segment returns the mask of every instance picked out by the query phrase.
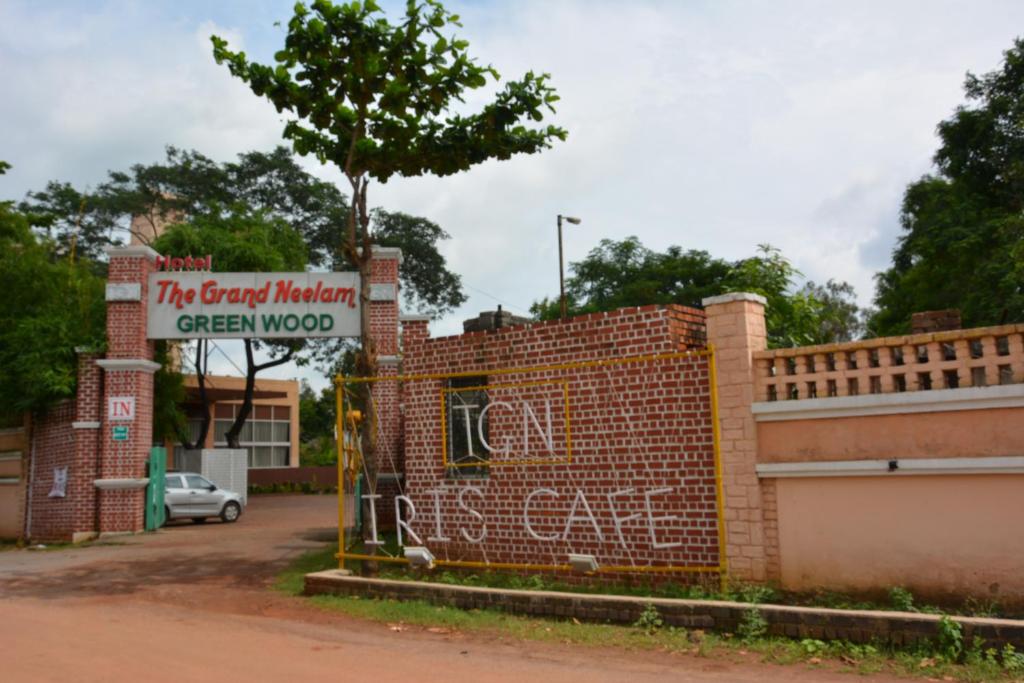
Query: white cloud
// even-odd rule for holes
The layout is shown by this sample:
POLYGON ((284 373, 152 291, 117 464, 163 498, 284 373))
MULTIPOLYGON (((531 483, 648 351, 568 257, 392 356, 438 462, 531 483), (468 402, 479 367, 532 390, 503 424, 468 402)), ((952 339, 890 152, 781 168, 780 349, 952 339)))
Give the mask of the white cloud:
MULTIPOLYGON (((436 333, 458 332, 462 319, 497 305, 488 292, 516 311, 545 295, 557 295, 556 213, 578 214, 585 220, 565 233, 567 260, 579 260, 602 239, 636 234, 652 249, 678 244, 734 259, 751 254, 759 242, 773 242, 811 279, 843 278, 855 284, 864 303, 870 300, 873 270, 884 265, 898 231, 898 207, 903 187, 929 169, 936 142, 933 128, 961 102, 963 73, 995 68, 1024 20, 1024 5, 1012 2, 862 2, 858 3, 600 2, 531 0, 513 3, 455 3, 475 55, 511 78, 531 69, 550 72, 562 98, 554 122, 569 129, 569 140, 540 155, 487 164, 455 177, 402 179, 370 187, 370 203, 430 217, 454 235, 443 251, 470 287, 470 301, 456 314, 433 326, 436 333)), ((280 141, 280 116, 212 60, 207 36, 213 31, 265 58, 281 43, 281 31, 268 28, 271 17, 287 21, 289 3, 217 6, 189 2, 174 6, 114 2, 95 5, 1 4, 0 9, 0 60, 6 104, 0 108, 0 155, 16 167, 0 184, 0 195, 17 196, 53 178, 96 184, 107 170, 158 159, 168 142, 224 160, 248 149, 267 149, 280 141)), ((320 176, 341 182, 338 171, 303 162, 320 176)), ((471 108, 487 93, 477 93, 466 104, 471 108)))

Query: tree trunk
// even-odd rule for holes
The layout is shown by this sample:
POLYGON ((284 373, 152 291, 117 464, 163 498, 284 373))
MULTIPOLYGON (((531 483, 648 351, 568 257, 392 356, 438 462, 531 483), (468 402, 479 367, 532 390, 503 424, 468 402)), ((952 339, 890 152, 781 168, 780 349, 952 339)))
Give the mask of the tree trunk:
POLYGON ((252 410, 252 405, 256 374, 260 371, 283 364, 291 360, 294 352, 290 349, 283 357, 258 365, 254 363, 252 339, 244 339, 246 355, 247 370, 243 401, 232 425, 225 436, 229 448, 241 448, 240 441, 240 433, 252 410))
MULTIPOLYGON (((347 234, 343 248, 349 259, 357 267, 360 278, 360 348, 356 355, 356 375, 362 377, 374 377, 377 371, 377 355, 375 341, 370 332, 370 301, 372 250, 372 240, 369 229, 370 217, 367 207, 366 196, 368 181, 365 177, 346 173, 352 187, 353 193, 348 219, 347 234)), ((377 450, 377 420, 376 409, 372 397, 372 383, 360 384, 363 393, 365 413, 360 436, 367 488, 371 493, 376 492, 378 471, 377 450)), ((363 567, 370 573, 374 573, 377 567, 375 562, 366 562, 363 567)), ((368 519, 369 513, 368 505, 364 505, 363 520, 368 519)), ((369 545, 370 555, 375 555, 377 551, 376 545, 369 545)))
POLYGON ((178 439, 184 449, 191 450, 202 448, 205 444, 211 422, 211 412, 205 386, 205 376, 207 369, 206 347, 208 343, 205 339, 197 340, 196 360, 195 364, 200 398, 203 411, 203 417, 199 434, 195 442, 191 442, 187 430, 183 432, 179 430, 178 439))

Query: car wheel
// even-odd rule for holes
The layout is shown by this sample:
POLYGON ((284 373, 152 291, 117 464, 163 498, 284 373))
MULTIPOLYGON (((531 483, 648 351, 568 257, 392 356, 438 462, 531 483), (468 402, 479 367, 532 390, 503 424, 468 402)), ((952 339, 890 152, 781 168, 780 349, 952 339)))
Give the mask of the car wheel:
POLYGON ((165 506, 164 511, 165 516, 161 527, 166 526, 171 520, 170 510, 169 507, 165 506))
POLYGON ((238 520, 241 513, 241 509, 238 503, 230 501, 225 504, 220 515, 221 520, 225 523, 232 523, 238 520))
POLYGON ((196 524, 202 524, 206 522, 206 518, 204 517, 194 517, 193 519, 192 517, 192 522, 196 524))

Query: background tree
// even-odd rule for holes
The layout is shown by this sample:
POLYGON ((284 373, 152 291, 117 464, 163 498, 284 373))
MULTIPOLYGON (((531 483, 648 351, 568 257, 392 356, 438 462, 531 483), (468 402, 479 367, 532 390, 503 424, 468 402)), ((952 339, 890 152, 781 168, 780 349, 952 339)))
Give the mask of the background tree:
MULTIPOLYGON (((700 308, 703 298, 732 291, 748 291, 764 295, 768 301, 766 316, 770 345, 774 347, 827 343, 849 340, 860 334, 860 317, 852 285, 829 280, 824 286, 810 282, 795 290, 795 284, 800 274, 778 250, 768 245, 760 245, 758 255, 734 262, 712 257, 707 252, 671 246, 662 254, 643 247, 635 235, 620 241, 604 240, 581 261, 569 264, 571 275, 566 284, 568 306, 572 315, 650 304, 678 304, 700 308)), ((531 312, 542 320, 559 318, 559 301, 546 298, 531 305, 531 312)))
POLYGON ((862 338, 865 333, 865 311, 856 304, 856 293, 852 285, 846 282, 840 282, 830 279, 821 286, 809 280, 798 292, 815 302, 817 327, 812 333, 815 344, 843 342, 862 338))
POLYGON ((960 309, 965 327, 992 325, 1024 319, 1024 139, 1024 40, 1018 38, 1007 52, 1001 69, 979 77, 969 73, 964 84, 967 103, 957 108, 952 116, 938 124, 940 146, 934 157, 937 171, 909 185, 904 195, 901 216, 903 230, 893 254, 891 267, 876 276, 875 312, 868 325, 872 334, 885 335, 909 332, 911 314, 916 311, 950 308, 960 309))
MULTIPOLYGON (((532 128, 523 123, 542 121, 544 108, 551 110, 557 98, 545 75, 529 74, 508 84, 479 113, 465 114, 451 111, 468 90, 480 88, 499 76, 491 66, 481 66, 467 55, 468 43, 443 32, 459 24, 458 16, 447 12, 439 2, 409 0, 401 23, 391 24, 373 0, 335 5, 327 0, 317 0, 309 7, 299 2, 287 27, 284 48, 274 55, 274 66, 250 62, 243 52, 232 52, 223 38, 212 36, 214 58, 250 86, 255 94, 267 97, 279 111, 292 115, 282 132, 298 152, 338 166, 350 184, 352 198, 342 250, 361 275, 361 352, 357 360, 359 373, 372 376, 376 371, 376 353, 369 332, 369 276, 373 241, 366 192, 371 178, 384 183, 393 176, 450 175, 491 159, 506 159, 517 153, 536 153, 567 134, 554 126, 532 128)), ((375 422, 371 400, 363 433, 363 450, 371 489, 376 488, 375 422)))
POLYGON ((304 465, 330 465, 337 462, 337 452, 334 432, 336 420, 335 393, 333 387, 325 387, 318 395, 304 380, 299 395, 300 427, 300 462, 304 465))
MULTIPOLYGON (((52 180, 42 192, 30 192, 20 206, 38 230, 52 236, 59 252, 69 253, 77 240, 77 252, 91 258, 104 258, 103 249, 121 241, 119 236, 127 233, 133 216, 139 216, 153 224, 187 221, 220 211, 225 205, 242 204, 269 217, 284 219, 305 238, 311 267, 338 271, 354 269, 342 247, 350 207, 346 196, 334 185, 315 178, 297 164, 291 151, 281 145, 269 153, 254 151, 240 154, 236 162, 218 163, 200 153, 168 146, 163 163, 136 164, 126 171, 113 171, 92 191, 79 191, 68 184, 52 180)), ((377 209, 372 212, 371 229, 375 244, 401 248, 405 256, 399 274, 405 308, 438 318, 465 301, 459 277, 450 271, 437 245, 449 235, 436 224, 424 218, 377 209)), ((156 378, 156 389, 164 419, 158 432, 182 431, 183 418, 170 401, 182 379, 173 372, 160 372, 156 378)), ((333 375, 338 369, 338 360, 354 345, 350 339, 324 338, 309 340, 306 349, 323 373, 333 375)), ((186 354, 201 363, 207 351, 195 347, 186 354)), ((105 275, 105 261, 93 260, 93 269, 105 275)))
MULTIPOLYGON (((5 293, 0 299, 0 404, 0 413, 17 413, 42 410, 61 399, 74 397, 77 377, 76 345, 100 349, 105 343, 105 311, 104 281, 94 273, 90 260, 79 258, 73 261, 58 250, 56 241, 32 232, 28 218, 7 202, 0 202, 0 290, 5 293)), ((0 176, 10 166, 0 161, 0 176)))
POLYGON ((118 242, 117 233, 120 227, 117 215, 102 198, 76 189, 69 183, 51 180, 43 191, 29 193, 27 199, 18 208, 36 231, 40 233, 49 241, 55 254, 72 256, 90 261, 97 274, 106 274, 104 249, 118 242))
POLYGON ((187 449, 202 448, 208 431, 210 422, 209 409, 204 390, 201 400, 207 414, 200 437, 193 442, 186 438, 186 419, 181 407, 186 398, 184 379, 172 356, 172 343, 165 340, 158 340, 155 344, 155 352, 154 361, 161 365, 154 375, 153 423, 153 443, 161 443, 167 440, 179 440, 187 449))
MULTIPOLYGON (((160 251, 181 254, 210 254, 219 267, 226 271, 255 272, 273 272, 304 271, 306 267, 306 245, 301 235, 282 219, 269 217, 261 212, 255 212, 245 205, 238 204, 219 210, 212 208, 203 215, 195 217, 189 222, 171 225, 153 244, 160 251)), ((235 419, 225 436, 229 448, 238 448, 241 431, 251 411, 256 373, 293 360, 304 344, 301 340, 261 340, 245 339, 246 379, 243 400, 235 419), (271 360, 257 364, 254 359, 254 348, 265 345, 271 351, 271 360)), ((210 419, 208 406, 204 406, 204 431, 208 428, 210 419)), ((197 354, 197 368, 203 368, 201 345, 197 354)))
MULTIPOLYGON (((643 246, 637 237, 631 236, 619 241, 605 239, 581 261, 570 264, 571 277, 566 281, 566 294, 570 309, 574 315, 638 305, 673 303, 699 307, 703 298, 721 292, 732 268, 729 262, 711 257, 706 251, 685 250, 671 245, 665 253, 655 252, 643 246)), ((545 299, 531 305, 531 312, 543 319, 559 318, 559 301, 545 299)))
MULTIPOLYGON (((38 230, 50 236, 62 252, 69 252, 74 241, 79 254, 100 264, 104 249, 120 242, 135 214, 155 223, 185 221, 220 211, 223 206, 242 204, 269 217, 284 219, 306 239, 310 267, 339 271, 354 268, 342 248, 350 206, 347 198, 335 185, 317 179, 298 165, 291 151, 281 145, 270 152, 243 152, 235 162, 218 163, 198 152, 168 146, 163 163, 136 164, 126 171, 113 171, 92 191, 79 190, 66 183, 51 181, 43 191, 29 193, 19 207, 38 230)), ((376 244, 401 248, 406 257, 399 271, 406 308, 437 317, 465 302, 459 277, 450 271, 437 245, 449 235, 428 219, 378 209, 372 212, 371 229, 376 244)), ((329 345, 323 355, 337 352, 329 345)))

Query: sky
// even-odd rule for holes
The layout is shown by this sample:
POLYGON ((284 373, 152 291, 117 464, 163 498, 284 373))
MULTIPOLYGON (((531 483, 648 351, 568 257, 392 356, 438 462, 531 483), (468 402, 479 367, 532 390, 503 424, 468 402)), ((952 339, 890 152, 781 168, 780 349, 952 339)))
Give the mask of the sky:
MULTIPOLYGON (((874 273, 886 267, 899 233, 899 207, 904 187, 932 169, 936 125, 962 103, 964 75, 994 70, 1024 24, 1024 3, 995 1, 801 2, 520 0, 515 2, 446 2, 460 16, 474 57, 512 79, 529 70, 547 72, 562 99, 550 121, 569 130, 567 140, 540 154, 487 163, 449 178, 399 178, 369 187, 369 204, 431 218, 452 235, 441 247, 451 270, 461 275, 469 301, 431 327, 433 335, 458 333, 463 320, 500 305, 524 315, 533 301, 558 294, 557 213, 579 216, 583 223, 565 228, 565 262, 579 261, 603 239, 633 235, 656 251, 675 244, 732 260, 752 255, 762 242, 778 246, 808 279, 820 282, 833 278, 853 283, 861 304, 870 304, 874 273)), ((166 144, 199 151, 219 161, 281 144, 282 116, 212 60, 209 36, 217 33, 258 61, 267 62, 282 45, 293 2, 265 0, 44 2, 0 0, 0 156, 14 167, 0 182, 0 199, 18 199, 56 178, 86 188, 102 182, 108 171, 162 160, 166 144)), ((232 372, 245 359, 238 344, 229 342, 211 362, 212 372, 232 372)), ((266 376, 310 378, 317 387, 325 384, 312 370, 281 366, 266 376)), ((338 170, 302 159, 310 173, 345 186, 338 170)), ((475 93, 466 106, 483 104, 492 91, 475 93)), ((384 2, 389 15, 396 18, 404 3, 384 2)))

